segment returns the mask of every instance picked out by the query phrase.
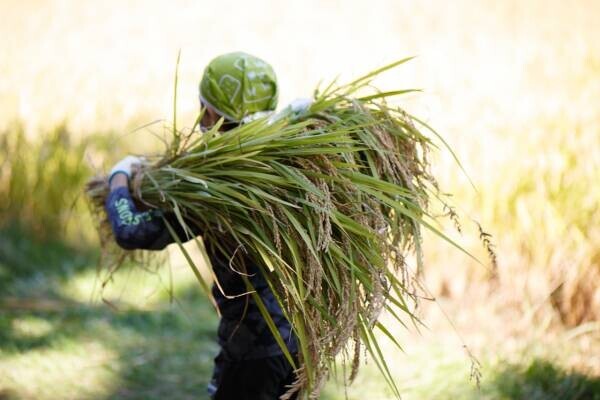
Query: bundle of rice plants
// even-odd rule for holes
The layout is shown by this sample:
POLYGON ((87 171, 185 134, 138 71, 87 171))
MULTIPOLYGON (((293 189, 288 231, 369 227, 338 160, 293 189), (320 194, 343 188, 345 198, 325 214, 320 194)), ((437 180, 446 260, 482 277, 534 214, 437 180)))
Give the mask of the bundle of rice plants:
MULTIPOLYGON (((413 293, 409 287, 410 274, 404 260, 412 251, 421 252, 421 228, 431 229, 446 240, 451 240, 435 228, 428 210, 430 199, 441 200, 434 177, 430 174, 427 155, 434 144, 426 133, 435 134, 426 124, 397 107, 388 105, 385 99, 411 90, 366 93, 372 79, 382 72, 403 63, 406 59, 386 66, 345 85, 332 84, 315 94, 314 102, 306 114, 259 119, 225 132, 219 131, 220 123, 202 134, 196 130, 200 116, 191 132, 185 134, 174 129, 172 139, 163 156, 152 159, 133 177, 131 190, 140 204, 173 212, 183 227, 190 220, 202 228, 204 243, 195 240, 202 252, 207 247, 228 257, 240 249, 250 255, 267 281, 298 337, 300 352, 295 389, 307 397, 316 398, 338 355, 348 367, 350 381, 357 375, 363 345, 394 390, 398 393, 377 340, 376 329, 397 343, 387 327, 377 319, 385 309, 403 324, 403 316, 417 322, 409 304, 413 293), (224 244, 223 236, 230 238, 235 248, 224 244)), ((100 210, 108 193, 106 178, 96 178, 88 184, 88 195, 100 210)), ((266 321, 290 362, 294 363, 259 296, 251 293, 266 321)), ((208 289, 192 258, 176 237, 178 244, 203 287, 208 289)), ((238 256, 230 260, 236 270, 245 271, 238 256)), ((241 274, 251 292, 251 283, 241 274)))

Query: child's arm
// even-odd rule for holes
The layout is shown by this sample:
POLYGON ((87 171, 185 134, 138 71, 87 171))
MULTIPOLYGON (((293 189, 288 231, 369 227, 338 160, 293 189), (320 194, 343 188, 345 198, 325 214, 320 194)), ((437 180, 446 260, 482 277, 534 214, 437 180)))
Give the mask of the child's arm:
MULTIPOLYGON (((111 191, 105 203, 105 207, 117 244, 121 247, 128 250, 137 249, 160 250, 175 241, 166 226, 163 218, 166 218, 180 240, 184 242, 190 239, 175 217, 158 210, 138 211, 131 197, 128 187, 128 179, 131 174, 132 165, 141 163, 139 159, 130 156, 118 163, 113 169, 109 181, 111 191)), ((199 230, 194 226, 194 235, 200 234, 199 230)))

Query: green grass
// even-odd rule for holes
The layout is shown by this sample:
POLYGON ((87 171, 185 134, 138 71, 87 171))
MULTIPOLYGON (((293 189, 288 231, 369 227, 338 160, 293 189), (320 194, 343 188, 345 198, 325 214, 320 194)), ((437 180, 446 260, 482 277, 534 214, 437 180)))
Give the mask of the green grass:
MULTIPOLYGON (((28 238, 22 229, 1 232, 0 264, 5 271, 21 271, 8 281, 2 280, 3 288, 0 297, 0 399, 207 399, 205 388, 212 369, 212 359, 216 354, 216 315, 197 287, 191 272, 183 265, 174 264, 171 285, 167 266, 155 274, 127 265, 102 294, 117 310, 100 301, 95 269, 96 255, 93 251, 85 252, 57 242, 37 242, 28 238), (8 257, 19 248, 26 257, 8 257), (40 254, 49 254, 46 264, 40 254)), ((481 353, 483 379, 480 391, 469 379, 469 362, 459 346, 447 345, 440 341, 444 333, 429 332, 434 341, 412 339, 407 345, 407 353, 387 352, 390 365, 404 399, 495 399, 510 400, 541 399, 592 400, 600 398, 600 378, 572 371, 564 366, 564 359, 569 355, 564 348, 528 345, 529 338, 521 338, 520 345, 511 350, 490 347, 481 353)), ((392 399, 393 395, 373 364, 369 363, 347 391, 348 399, 392 399)), ((323 400, 341 400, 345 398, 343 386, 330 381, 322 395, 323 400)))
MULTIPOLYGON (((193 283, 175 275, 172 286, 168 285, 166 273, 158 274, 127 267, 102 294, 117 310, 104 303, 87 288, 98 287, 94 254, 78 253, 55 243, 30 243, 26 244, 35 256, 14 266, 4 250, 0 253, 1 265, 8 271, 32 262, 29 269, 24 269, 4 287, 0 300, 0 399, 101 399, 105 398, 136 399, 192 399, 203 398, 212 367, 212 359, 216 354, 216 317, 209 303, 200 298, 193 283), (52 256, 49 263, 42 267, 35 255, 42 245, 52 256), (73 267, 76 257, 84 261, 73 267), (177 302, 170 300, 172 294, 176 296, 177 302)), ((16 231, 4 231, 1 236, 12 244, 18 244, 23 248, 28 240, 16 231)))
MULTIPOLYGON (((561 365, 564 361, 551 349, 546 349, 544 356, 536 356, 525 349, 515 353, 488 354, 480 368, 483 375, 479 388, 474 381, 469 380, 470 367, 468 361, 447 347, 431 345, 410 354, 399 357, 401 365, 394 368, 403 399, 408 400, 444 400, 449 399, 470 400, 600 400, 600 377, 595 377, 571 370, 561 365)), ((365 369, 346 393, 349 400, 369 399, 386 400, 394 398, 382 381, 373 370, 365 369)), ((345 398, 344 390, 341 384, 330 383, 324 392, 323 400, 341 400, 345 398)))

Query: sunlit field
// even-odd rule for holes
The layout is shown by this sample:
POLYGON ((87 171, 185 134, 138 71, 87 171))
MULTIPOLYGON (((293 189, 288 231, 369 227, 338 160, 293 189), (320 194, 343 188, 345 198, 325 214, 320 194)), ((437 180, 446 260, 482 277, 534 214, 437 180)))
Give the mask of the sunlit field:
MULTIPOLYGON (((87 177, 104 171, 125 154, 161 151, 159 138, 173 117, 173 80, 179 50, 178 126, 191 126, 198 110, 198 83, 205 63, 220 53, 242 50, 269 60, 279 76, 281 107, 296 97, 310 96, 320 81, 347 80, 402 57, 417 57, 374 82, 383 90, 417 88, 423 91, 398 97, 397 104, 431 124, 456 152, 465 173, 440 141, 432 165, 442 191, 450 194, 461 218, 462 235, 450 224, 441 228, 480 260, 480 264, 431 235, 425 235, 423 298, 418 312, 427 327, 398 326, 393 333, 404 348, 404 353, 382 338, 392 372, 405 399, 600 399, 600 32, 598 1, 369 1, 239 2, 171 1, 3 1, 0 5, 0 216, 0 399, 207 399, 205 389, 216 353, 217 318, 184 261, 171 250, 163 266, 129 264, 102 288, 106 274, 96 270, 99 251, 92 218, 81 193, 87 177), (478 224, 493 237, 498 263, 495 270, 481 242, 478 224), (146 129, 135 129, 153 121, 160 121, 146 129)), ((322 399, 393 399, 375 365, 368 363, 348 390, 333 379, 323 393, 322 399)))

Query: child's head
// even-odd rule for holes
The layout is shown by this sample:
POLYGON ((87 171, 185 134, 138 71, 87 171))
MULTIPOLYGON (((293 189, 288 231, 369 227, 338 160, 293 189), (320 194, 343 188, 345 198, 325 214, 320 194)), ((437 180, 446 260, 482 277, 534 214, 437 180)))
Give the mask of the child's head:
POLYGON ((222 116, 229 122, 237 124, 250 115, 259 112, 272 111, 276 109, 278 96, 277 80, 272 67, 264 61, 254 56, 241 52, 235 52, 222 55, 215 58, 206 67, 199 86, 201 102, 207 109, 202 122, 202 126, 211 126, 222 116))

